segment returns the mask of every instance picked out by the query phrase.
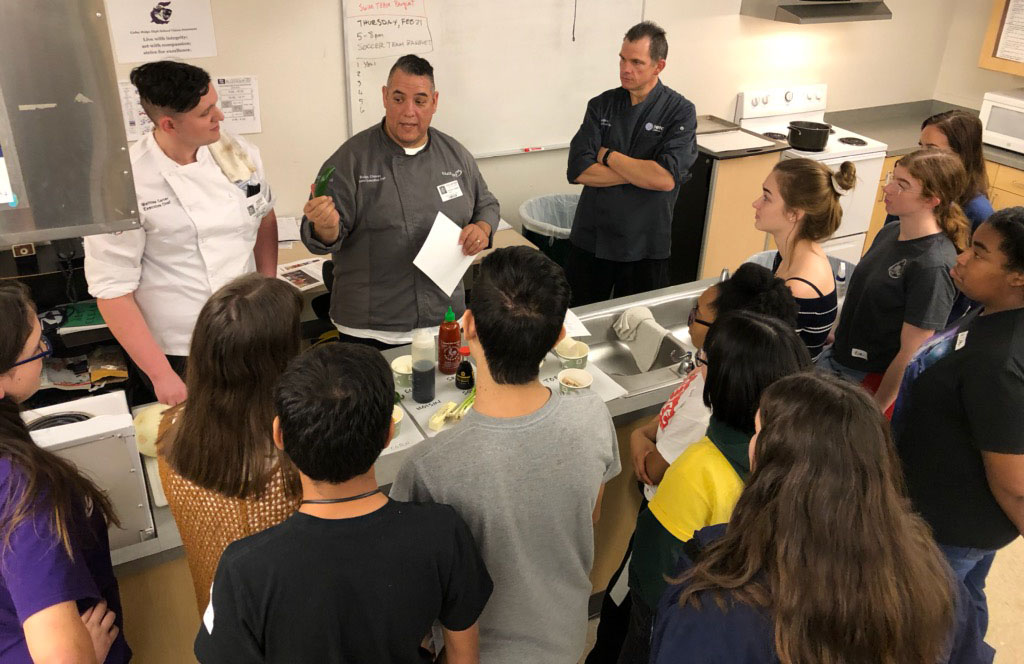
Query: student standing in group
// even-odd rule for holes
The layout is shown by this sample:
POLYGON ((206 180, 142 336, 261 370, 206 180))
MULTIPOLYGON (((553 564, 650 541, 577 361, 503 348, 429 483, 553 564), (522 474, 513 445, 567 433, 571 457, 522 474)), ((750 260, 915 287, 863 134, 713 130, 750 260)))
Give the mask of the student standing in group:
MULTIPOLYGON (((702 364, 691 371, 649 422, 634 429, 630 437, 630 451, 637 480, 642 483, 643 500, 641 511, 654 496, 667 469, 688 447, 704 439, 712 412, 703 399, 707 368, 702 364)), ((753 263, 744 263, 726 280, 709 287, 695 300, 689 316, 688 330, 691 344, 698 350, 703 348, 707 334, 717 319, 735 311, 747 311, 777 318, 794 329, 797 321, 797 308, 793 296, 782 280, 774 277, 768 269, 753 263)), ((633 542, 631 537, 622 561, 610 580, 603 599, 595 644, 587 656, 587 664, 616 663, 626 635, 631 605, 631 595, 625 592, 618 600, 616 589, 632 551, 633 542)))
POLYGON ((112 569, 107 530, 117 519, 107 495, 67 461, 36 445, 21 417, 19 406, 39 388, 43 359, 51 354, 26 288, 18 281, 0 282, 0 319, 5 323, 0 338, 0 660, 6 664, 59 661, 63 662, 120 664, 131 660, 131 652, 121 632, 122 620, 118 585, 112 569))
POLYGON ((650 631, 658 599, 665 587, 665 577, 672 572, 682 546, 699 528, 728 521, 750 472, 747 450, 754 428, 754 417, 762 391, 780 378, 809 369, 811 362, 806 347, 790 325, 777 319, 744 311, 736 311, 717 319, 697 360, 708 368, 703 400, 711 410, 711 418, 704 439, 687 447, 667 470, 655 495, 638 516, 629 571, 631 614, 627 634, 619 659, 620 664, 647 663, 650 631))
POLYGON ((404 55, 393 64, 382 92, 385 115, 380 123, 350 137, 327 160, 320 170, 335 169, 327 184, 326 195, 313 197, 305 204, 301 230, 303 244, 314 254, 331 254, 333 262, 330 314, 344 341, 363 343, 381 349, 411 343, 413 329, 438 326, 449 304, 458 316, 463 313, 465 296, 461 283, 450 296, 412 264, 440 211, 461 228, 458 241, 464 255, 475 255, 488 247, 499 222, 499 203, 487 187, 473 156, 456 139, 430 126, 438 106, 439 92, 435 89, 434 70, 428 61, 415 55, 404 55))
POLYGON ((755 210, 755 228, 772 235, 778 250, 774 259, 773 272, 785 281, 793 293, 799 308, 797 331, 814 359, 822 352, 837 316, 838 302, 832 267, 820 243, 832 237, 841 224, 842 216, 840 197, 847 194, 856 184, 856 171, 852 162, 843 162, 836 173, 819 161, 800 158, 781 160, 764 181, 761 196, 752 203, 755 210))
POLYGON ((965 588, 953 578, 925 523, 909 510, 888 425, 869 396, 861 389, 829 374, 804 374, 781 379, 764 391, 749 452, 751 475, 727 524, 704 528, 683 546, 676 580, 660 599, 653 636, 651 663, 704 662, 743 662, 747 664, 811 664, 842 662, 983 664, 992 660, 991 649, 982 642, 965 588))
POLYGON ((211 294, 234 277, 257 270, 266 276, 276 276, 277 230, 272 194, 257 149, 242 138, 220 131, 223 114, 217 106, 218 96, 208 74, 200 68, 182 62, 162 61, 143 64, 131 71, 131 80, 138 90, 142 106, 155 125, 152 131, 131 147, 130 154, 141 229, 85 237, 85 277, 107 325, 130 358, 128 393, 131 406, 156 401, 172 406, 186 399, 186 388, 182 378, 189 342, 199 311, 211 294))
POLYGON ((470 525, 495 584, 493 595, 480 620, 481 661, 493 664, 540 662, 547 664, 575 664, 582 654, 587 636, 588 602, 593 587, 589 578, 594 555, 594 529, 605 484, 621 470, 616 433, 608 409, 597 395, 562 396, 539 382, 538 365, 564 333, 563 323, 570 295, 562 269, 541 253, 525 246, 497 250, 483 260, 474 286, 472 303, 463 320, 465 335, 477 368, 477 391, 474 406, 458 426, 416 446, 400 470, 390 493, 397 499, 451 504, 470 525))
POLYGON ((692 103, 660 82, 659 77, 666 64, 668 45, 664 30, 648 20, 629 28, 619 53, 619 77, 621 86, 603 93, 589 101, 582 124, 570 144, 567 173, 569 183, 584 185, 572 226, 566 270, 575 306, 619 297, 669 286, 668 261, 670 256, 673 210, 682 183, 689 179, 689 170, 697 158, 695 109, 692 103))
MULTIPOLYGON (((977 114, 961 110, 950 110, 930 116, 921 124, 921 132, 918 144, 923 148, 933 148, 952 152, 959 157, 965 168, 969 183, 958 201, 970 223, 972 232, 994 212, 987 195, 989 184, 985 164, 982 139, 983 126, 977 114)), ((889 214, 884 223, 895 222, 899 217, 889 214)))
POLYGON ((157 446, 161 482, 182 539, 193 582, 197 605, 201 612, 208 604, 210 587, 220 556, 229 543, 281 522, 297 509, 301 489, 293 465, 272 444, 273 386, 289 362, 299 351, 301 340, 299 317, 303 301, 296 288, 281 280, 252 273, 236 279, 215 292, 200 312, 191 341, 186 377, 189 399, 163 414, 157 446))
POLYGON ((853 272, 835 335, 835 343, 817 359, 818 366, 863 384, 873 393, 882 410, 889 410, 896 398, 905 368, 919 347, 936 331, 944 328, 953 304, 956 291, 949 273, 958 251, 966 246, 968 239, 968 223, 957 201, 966 186, 967 178, 962 164, 954 154, 933 149, 915 151, 897 161, 884 189, 886 210, 900 217, 899 223, 884 226, 853 272))
POLYGON ((342 662, 408 664, 434 661, 420 646, 436 619, 443 628, 446 663, 476 664, 479 659, 477 622, 493 587, 471 532, 455 510, 446 505, 402 503, 389 498, 378 489, 373 465, 391 439, 394 384, 390 368, 378 351, 364 345, 342 343, 319 346, 292 360, 275 390, 274 442, 297 466, 303 486, 300 510, 279 525, 231 544, 222 556, 194 649, 201 663, 342 662))
POLYGON ((951 273, 955 284, 980 306, 922 347, 908 368, 893 419, 893 429, 913 505, 927 521, 958 578, 964 581, 976 606, 981 635, 989 623, 984 583, 997 551, 1024 534, 1024 206, 997 211, 974 232, 972 246, 960 255, 951 273))

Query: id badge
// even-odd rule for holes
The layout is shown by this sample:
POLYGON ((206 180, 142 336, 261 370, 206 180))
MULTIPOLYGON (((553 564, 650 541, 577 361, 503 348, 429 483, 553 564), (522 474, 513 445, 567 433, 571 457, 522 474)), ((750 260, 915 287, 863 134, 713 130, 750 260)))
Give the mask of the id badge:
POLYGON ((442 202, 445 202, 462 196, 463 193, 457 179, 437 186, 442 202))
POLYGON ((269 187, 264 183, 259 193, 246 199, 246 210, 249 215, 256 218, 261 219, 267 215, 271 208, 269 187))

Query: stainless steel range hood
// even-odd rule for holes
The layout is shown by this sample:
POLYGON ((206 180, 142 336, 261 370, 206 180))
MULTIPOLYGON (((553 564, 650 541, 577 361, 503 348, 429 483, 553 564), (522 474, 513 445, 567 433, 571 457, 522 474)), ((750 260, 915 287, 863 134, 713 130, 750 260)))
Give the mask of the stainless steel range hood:
POLYGON ((0 5, 0 167, 0 247, 139 228, 138 213, 103 0, 1 0, 0 5))
POLYGON ((887 20, 892 18, 892 13, 883 1, 879 0, 742 0, 740 15, 755 17, 796 24, 804 24, 877 20, 887 20))

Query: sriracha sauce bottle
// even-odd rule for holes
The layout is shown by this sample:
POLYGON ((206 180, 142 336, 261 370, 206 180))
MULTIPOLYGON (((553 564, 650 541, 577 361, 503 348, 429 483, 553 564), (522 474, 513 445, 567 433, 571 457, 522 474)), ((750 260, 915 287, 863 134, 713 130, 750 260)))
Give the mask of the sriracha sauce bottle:
POLYGON ((455 374, 461 359, 459 352, 461 345, 461 332, 452 309, 450 305, 444 317, 444 322, 439 326, 438 341, 438 370, 443 374, 450 375, 455 374))

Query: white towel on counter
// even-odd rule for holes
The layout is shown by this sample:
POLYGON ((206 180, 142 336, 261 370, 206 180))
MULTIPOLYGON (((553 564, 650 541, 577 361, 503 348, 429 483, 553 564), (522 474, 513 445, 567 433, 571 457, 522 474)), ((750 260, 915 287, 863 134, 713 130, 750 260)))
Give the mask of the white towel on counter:
POLYGON ((624 311, 617 321, 613 324, 613 328, 620 339, 624 341, 632 354, 640 371, 645 372, 649 370, 657 356, 663 339, 670 332, 655 320, 651 311, 646 307, 633 307, 624 311))

